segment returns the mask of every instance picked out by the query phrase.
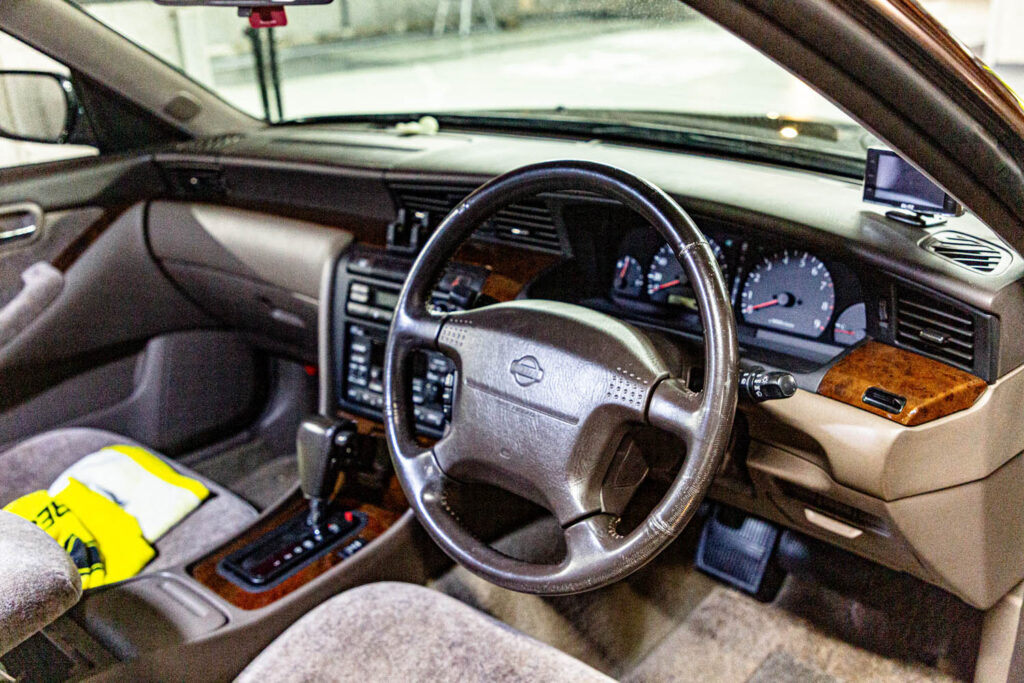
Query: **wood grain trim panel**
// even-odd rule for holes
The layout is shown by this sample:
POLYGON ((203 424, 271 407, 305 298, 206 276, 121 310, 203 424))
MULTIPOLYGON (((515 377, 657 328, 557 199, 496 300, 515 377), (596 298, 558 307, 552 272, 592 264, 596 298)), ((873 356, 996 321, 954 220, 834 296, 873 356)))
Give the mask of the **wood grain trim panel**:
MULTIPOLYGON (((249 591, 230 581, 217 572, 217 566, 226 556, 250 543, 294 516, 308 509, 308 504, 297 492, 290 500, 280 507, 276 513, 261 521, 237 538, 200 560, 189 569, 189 573, 198 581, 228 602, 243 610, 254 610, 267 606, 313 580, 346 560, 338 552, 342 546, 314 561, 279 584, 260 592, 249 591)), ((367 515, 368 523, 357 536, 367 542, 368 547, 360 552, 372 552, 372 542, 381 535, 401 517, 407 507, 407 502, 395 478, 379 506, 339 497, 333 504, 343 509, 360 511, 367 515)))
POLYGON ((871 341, 854 350, 830 369, 823 378, 818 389, 819 394, 876 414, 905 426, 917 426, 971 407, 987 388, 985 381, 973 375, 945 364, 908 351, 876 342, 871 341), (865 391, 871 387, 876 387, 905 398, 907 403, 899 414, 892 414, 863 402, 865 391))

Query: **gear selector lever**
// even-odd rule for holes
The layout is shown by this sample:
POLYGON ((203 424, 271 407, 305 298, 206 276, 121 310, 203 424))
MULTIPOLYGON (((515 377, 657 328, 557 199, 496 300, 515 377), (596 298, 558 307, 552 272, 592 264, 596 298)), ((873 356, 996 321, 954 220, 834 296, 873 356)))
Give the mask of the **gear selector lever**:
POLYGON ((321 416, 315 416, 303 420, 298 430, 296 443, 300 484, 303 494, 311 502, 307 522, 316 536, 322 534, 321 527, 327 517, 327 506, 343 464, 351 459, 356 427, 352 421, 341 421, 321 416))

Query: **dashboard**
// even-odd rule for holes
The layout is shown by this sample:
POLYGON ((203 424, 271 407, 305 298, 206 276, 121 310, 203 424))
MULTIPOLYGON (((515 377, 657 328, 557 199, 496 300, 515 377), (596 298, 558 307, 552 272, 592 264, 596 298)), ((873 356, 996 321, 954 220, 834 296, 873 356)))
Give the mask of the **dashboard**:
MULTIPOLYGON (((711 242, 735 312, 742 364, 792 372, 800 389, 791 399, 740 405, 733 439, 711 497, 948 588, 972 604, 987 605, 1024 576, 1024 561, 1000 550, 1024 532, 1019 506, 1005 508, 1008 523, 981 539, 947 535, 951 524, 977 528, 967 516, 1017 498, 984 493, 995 487, 1015 488, 1024 473, 1024 429, 1017 414, 1024 387, 1024 345, 1007 342, 1000 333, 1024 328, 1024 261, 1015 252, 987 271, 958 255, 964 250, 999 252, 1000 238, 970 214, 924 230, 897 223, 864 203, 858 181, 745 162, 616 145, 479 133, 400 137, 381 130, 324 125, 274 129, 198 150, 185 146, 155 156, 173 197, 149 210, 151 240, 168 273, 197 300, 225 299, 216 311, 268 349, 319 364, 322 412, 364 418, 368 429, 379 429, 383 410, 382 359, 392 308, 421 241, 476 187, 510 169, 548 159, 587 159, 628 169, 675 197, 711 242), (224 286, 224 271, 238 263, 214 258, 205 246, 237 232, 237 252, 247 258, 255 228, 266 228, 263 243, 275 245, 257 271, 245 271, 232 288, 224 286), (352 243, 326 260, 294 238, 303 233, 345 234, 352 243), (823 515, 847 527, 845 537, 812 522, 823 515), (293 261, 309 270, 301 290, 295 286, 293 261), (317 298, 312 299, 319 265, 328 261, 317 298), (218 238, 185 240, 184 228, 218 238)), ((630 322, 682 363, 700 356, 701 328, 691 290, 680 267, 651 226, 613 201, 575 191, 515 201, 484 223, 458 254, 434 297, 434 305, 450 311, 519 298, 551 299, 582 305, 630 322)), ((416 363, 411 381, 417 427, 424 438, 443 435, 464 378, 442 354, 424 354, 416 363)), ((651 441, 652 467, 667 472, 681 452, 677 445, 651 441)))

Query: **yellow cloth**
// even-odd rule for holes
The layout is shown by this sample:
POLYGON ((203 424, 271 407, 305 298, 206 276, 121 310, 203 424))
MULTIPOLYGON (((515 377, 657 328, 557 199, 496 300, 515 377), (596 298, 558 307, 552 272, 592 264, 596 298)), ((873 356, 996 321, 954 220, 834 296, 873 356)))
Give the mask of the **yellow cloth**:
POLYGON ((124 580, 136 574, 156 555, 153 547, 144 539, 138 522, 115 503, 86 487, 74 479, 69 479, 65 487, 52 496, 46 491, 36 491, 9 503, 4 509, 34 523, 56 540, 70 555, 78 568, 84 589, 124 580))
POLYGON ((75 479, 93 491, 111 500, 138 522, 144 538, 153 543, 194 510, 209 496, 210 492, 202 483, 180 474, 158 457, 140 447, 114 444, 84 457, 65 470, 48 489, 51 495, 55 495, 65 487, 69 479, 75 479))

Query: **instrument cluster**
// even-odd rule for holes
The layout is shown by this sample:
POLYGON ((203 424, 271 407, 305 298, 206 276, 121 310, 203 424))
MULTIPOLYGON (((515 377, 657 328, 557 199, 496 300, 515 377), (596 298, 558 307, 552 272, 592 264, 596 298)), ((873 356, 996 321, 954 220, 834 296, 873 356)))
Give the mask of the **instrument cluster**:
MULTIPOLYGON (((738 321, 748 337, 783 335, 792 339, 821 342, 833 346, 851 346, 866 337, 866 310, 857 280, 844 264, 826 260, 804 249, 772 244, 757 244, 736 235, 714 232, 705 234, 728 286, 738 321)), ((687 276, 670 246, 648 229, 630 232, 621 245, 611 278, 611 298, 620 306, 645 315, 696 319, 697 302, 687 276)))

